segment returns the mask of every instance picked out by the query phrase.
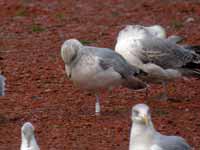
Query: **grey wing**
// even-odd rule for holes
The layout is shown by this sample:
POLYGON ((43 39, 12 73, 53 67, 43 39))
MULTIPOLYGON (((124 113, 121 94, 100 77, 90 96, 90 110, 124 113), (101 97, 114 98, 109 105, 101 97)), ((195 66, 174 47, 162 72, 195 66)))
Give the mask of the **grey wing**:
POLYGON ((4 89, 5 83, 5 79, 1 74, 0 77, 0 96, 4 96, 4 89))
POLYGON ((108 68, 113 68, 114 70, 115 71, 120 74, 122 79, 124 79, 122 84, 128 88, 135 90, 142 89, 146 88, 147 85, 142 81, 136 77, 135 76, 139 74, 145 74, 146 76, 146 73, 136 67, 132 66, 119 54, 115 52, 110 49, 102 48, 92 48, 91 50, 90 48, 90 53, 92 52, 94 56, 98 58, 100 67, 105 70, 110 69, 108 68))
POLYGON ((144 57, 140 59, 142 59, 145 62, 151 62, 160 66, 164 68, 178 68, 183 66, 189 62, 191 62, 193 59, 193 55, 192 51, 189 51, 181 47, 174 43, 164 39, 162 39, 151 37, 152 38, 145 39, 142 41, 141 41, 143 46, 143 50, 142 52, 144 57))
POLYGON ((133 66, 132 66, 119 54, 110 49, 104 48, 96 48, 90 47, 90 52, 92 52, 97 58, 98 56, 99 61, 99 65, 105 70, 111 67, 113 67, 113 68, 116 72, 120 73, 120 75, 124 78, 128 78, 130 76, 134 75, 139 74, 140 70, 137 67, 133 66))
POLYGON ((152 145, 151 150, 155 150, 154 149, 156 150, 156 148, 160 148, 160 150, 192 150, 192 149, 186 142, 183 138, 176 136, 162 136, 158 138, 154 145, 152 145))
POLYGON ((178 43, 182 42, 184 39, 185 38, 180 36, 174 35, 172 35, 167 38, 167 39, 169 42, 178 43))

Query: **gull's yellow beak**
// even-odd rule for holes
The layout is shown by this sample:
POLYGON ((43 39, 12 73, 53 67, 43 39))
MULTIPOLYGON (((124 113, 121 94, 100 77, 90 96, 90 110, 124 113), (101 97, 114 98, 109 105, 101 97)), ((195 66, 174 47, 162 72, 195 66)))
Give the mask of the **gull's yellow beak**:
POLYGON ((71 76, 71 67, 70 67, 66 65, 65 66, 65 71, 67 75, 67 76, 70 80, 71 76))
POLYGON ((148 117, 145 115, 143 115, 143 120, 145 124, 145 125, 149 125, 148 117))

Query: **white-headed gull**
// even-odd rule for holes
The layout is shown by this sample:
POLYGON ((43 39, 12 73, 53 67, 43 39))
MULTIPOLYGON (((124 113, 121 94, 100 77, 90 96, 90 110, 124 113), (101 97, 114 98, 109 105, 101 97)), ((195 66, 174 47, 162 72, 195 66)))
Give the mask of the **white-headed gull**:
POLYGON ((157 132, 153 125, 151 118, 150 110, 148 106, 144 104, 138 104, 132 107, 132 117, 131 115, 132 122, 131 133, 130 137, 129 150, 192 150, 192 149, 182 137, 176 136, 167 136, 157 132))
POLYGON ((40 149, 36 141, 34 134, 34 129, 33 125, 29 122, 28 122, 24 123, 24 124, 21 129, 21 135, 22 137, 21 146, 20 150, 40 150, 40 149))

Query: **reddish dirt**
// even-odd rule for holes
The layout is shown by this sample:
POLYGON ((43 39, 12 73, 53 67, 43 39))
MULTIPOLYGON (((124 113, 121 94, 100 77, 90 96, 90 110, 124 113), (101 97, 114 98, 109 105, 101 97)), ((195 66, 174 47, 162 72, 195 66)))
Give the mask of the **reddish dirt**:
MULTIPOLYGON (((105 93, 101 95, 102 115, 98 117, 93 116, 94 110, 95 97, 91 94, 83 91, 73 85, 66 77, 64 73, 64 66, 60 56, 60 47, 63 41, 60 38, 59 33, 63 33, 65 38, 76 38, 81 40, 90 45, 102 47, 107 47, 114 48, 116 40, 117 34, 126 24, 141 24, 145 25, 160 24, 167 28, 168 35, 173 34, 183 35, 187 38, 186 42, 192 44, 200 44, 200 4, 198 0, 193 0, 189 1, 185 0, 166 1, 156 0, 141 1, 135 0, 108 0, 104 2, 100 0, 78 1, 68 0, 43 0, 39 1, 29 0, 1 0, 0 5, 0 69, 7 79, 7 87, 6 96, 0 98, 0 150, 10 150, 19 149, 21 140, 20 129, 24 122, 29 121, 33 123, 36 129, 36 138, 42 150, 124 150, 128 150, 129 137, 131 124, 130 115, 131 108, 134 104, 144 102, 144 92, 136 92, 123 88, 115 88, 111 93, 105 93), (195 19, 189 23, 185 21, 191 16, 195 19)), ((183 136, 192 145, 199 150, 200 144, 200 80, 194 78, 187 82, 179 81, 169 85, 170 96, 174 97, 180 101, 171 101, 163 102, 149 99, 148 103, 152 111, 152 117, 156 128, 164 134, 174 134, 183 136)), ((159 85, 153 85, 150 91, 150 95, 154 95, 162 90, 159 85)))

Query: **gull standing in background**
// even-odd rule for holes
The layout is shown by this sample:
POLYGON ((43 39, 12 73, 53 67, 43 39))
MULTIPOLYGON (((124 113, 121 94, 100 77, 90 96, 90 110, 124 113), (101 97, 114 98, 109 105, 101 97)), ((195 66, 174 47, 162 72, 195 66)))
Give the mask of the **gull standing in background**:
POLYGON ((96 94, 96 103, 95 110, 96 114, 100 114, 100 104, 99 100, 98 91, 102 89, 109 89, 115 86, 123 85, 131 89, 137 90, 146 88, 146 84, 141 81, 141 80, 136 77, 142 74, 146 74, 136 67, 132 66, 119 54, 110 49, 106 48, 100 48, 89 46, 85 46, 80 43, 77 39, 69 39, 64 42, 61 48, 61 56, 65 64, 65 70, 68 77, 71 80, 82 88, 88 90, 93 90, 96 94))
POLYGON ((174 80, 180 78, 183 76, 195 76, 200 77, 200 55, 193 50, 189 50, 167 39, 161 38, 154 36, 147 30, 143 26, 137 25, 127 25, 124 29, 120 31, 117 38, 117 42, 115 47, 115 51, 120 54, 131 64, 141 69, 149 75, 141 78, 142 79, 151 83, 162 83, 164 87, 165 91, 162 100, 168 100, 167 93, 166 82, 174 80))
POLYGON ((192 150, 192 149, 186 142, 182 137, 176 136, 169 136, 163 135, 155 130, 155 129, 151 120, 151 116, 150 111, 148 106, 144 104, 138 104, 132 107, 132 117, 131 115, 132 122, 131 133, 130 137, 129 150, 192 150))
POLYGON ((1 75, 0 76, 0 96, 4 96, 5 94, 5 77, 1 75))
POLYGON ((29 122, 28 122, 24 123, 24 124, 21 129, 21 135, 22 137, 21 146, 20 150, 40 150, 40 149, 36 141, 34 134, 34 129, 33 125, 29 122))

